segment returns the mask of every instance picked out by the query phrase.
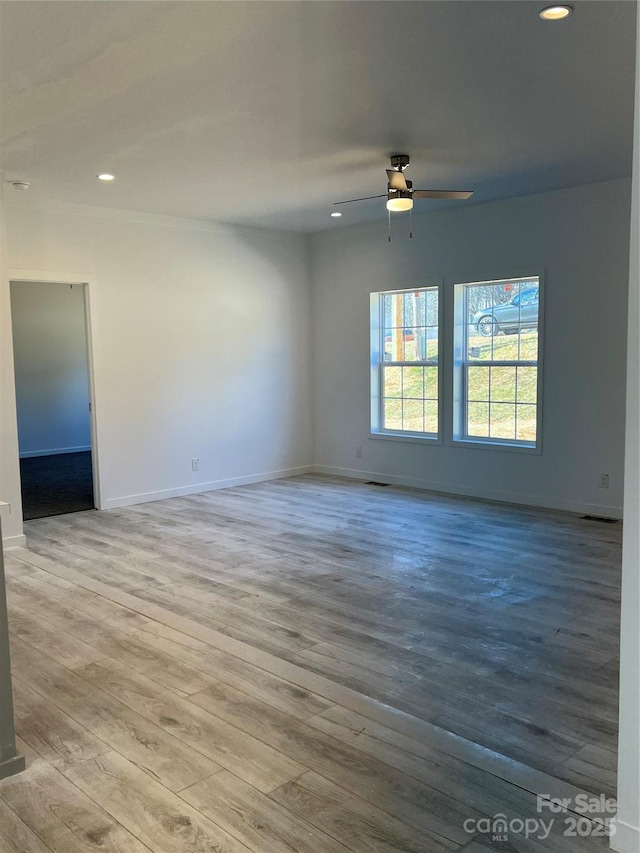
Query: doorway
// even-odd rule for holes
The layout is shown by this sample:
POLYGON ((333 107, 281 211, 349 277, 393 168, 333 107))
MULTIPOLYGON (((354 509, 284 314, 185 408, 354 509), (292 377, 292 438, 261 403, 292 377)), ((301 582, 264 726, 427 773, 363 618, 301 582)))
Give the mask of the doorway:
POLYGON ((16 396, 23 516, 27 520, 95 509, 93 428, 87 293, 87 284, 11 279, 11 298, 16 396))

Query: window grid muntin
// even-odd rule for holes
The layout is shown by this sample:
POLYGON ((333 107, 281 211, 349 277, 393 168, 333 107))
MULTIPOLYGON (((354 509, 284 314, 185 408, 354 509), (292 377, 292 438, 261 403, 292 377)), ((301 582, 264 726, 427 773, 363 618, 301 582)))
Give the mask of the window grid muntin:
POLYGON ((537 417, 538 403, 519 399, 519 392, 518 377, 521 370, 526 369, 536 370, 535 382, 537 387, 537 374, 538 366, 536 362, 514 362, 510 363, 498 362, 485 362, 480 365, 475 363, 463 365, 464 384, 465 420, 465 437, 474 440, 484 439, 507 440, 530 443, 535 443, 535 438, 520 438, 508 439, 504 437, 491 435, 491 411, 493 406, 508 406, 513 409, 514 417, 514 435, 518 437, 518 417, 528 409, 533 409, 537 417), (511 368, 515 370, 514 382, 513 399, 493 399, 491 390, 492 382, 492 371, 497 368, 511 368), (488 435, 474 433, 470 431, 469 405, 474 406, 488 406, 487 423, 488 435), (486 370, 488 374, 487 389, 487 396, 483 398, 471 397, 469 369, 486 370))
POLYGON ((440 410, 440 325, 441 311, 440 290, 438 286, 413 288, 384 292, 379 302, 380 313, 379 372, 379 433, 399 434, 417 437, 439 438, 440 410), (436 294, 436 312, 437 322, 416 326, 406 322, 406 305, 403 299, 402 310, 403 325, 385 323, 387 299, 400 295, 404 296, 413 293, 425 293, 425 322, 427 318, 427 294, 436 294), (386 334, 396 329, 402 329, 402 350, 405 357, 407 352, 404 330, 408 327, 423 330, 425 335, 425 359, 386 360, 386 334), (422 398, 404 398, 404 369, 409 367, 418 367, 422 369, 422 382, 423 394, 422 398), (423 411, 422 421, 423 427, 421 431, 405 429, 404 401, 421 399, 423 411), (401 367, 401 397, 385 397, 385 370, 390 367, 401 367), (400 427, 387 427, 385 405, 386 400, 397 400, 400 404, 400 427), (426 397, 425 369, 436 368, 436 397, 426 397), (435 403, 435 431, 426 431, 426 403, 435 403), (436 330, 436 355, 429 358, 429 330, 436 330))
POLYGON ((462 401, 462 439, 474 442, 501 444, 505 443, 515 446, 535 447, 538 443, 539 420, 540 358, 540 276, 533 276, 528 278, 466 283, 462 285, 464 289, 463 309, 464 313, 462 375, 463 388, 462 401), (494 360, 496 334, 491 334, 491 359, 472 358, 469 354, 469 336, 470 326, 469 293, 472 288, 481 287, 492 287, 492 301, 479 310, 495 308, 497 304, 493 296, 496 288, 507 284, 517 286, 518 305, 517 360, 494 360), (534 287, 538 289, 536 332, 536 359, 521 360, 522 344, 522 334, 528 327, 522 327, 522 309, 521 298, 523 292, 534 287), (516 372, 514 401, 500 402, 491 400, 493 368, 515 367, 516 372), (491 409, 492 403, 496 405, 514 405, 514 438, 491 436, 491 409), (489 399, 485 401, 469 401, 469 377, 468 372, 470 367, 483 367, 489 370, 488 391, 489 399), (520 403, 518 399, 518 368, 536 368, 536 396, 535 403, 520 403), (475 435, 469 432, 469 402, 488 405, 487 424, 487 435, 475 435), (519 406, 534 408, 535 416, 533 421, 536 436, 532 439, 518 439, 518 410, 519 406))

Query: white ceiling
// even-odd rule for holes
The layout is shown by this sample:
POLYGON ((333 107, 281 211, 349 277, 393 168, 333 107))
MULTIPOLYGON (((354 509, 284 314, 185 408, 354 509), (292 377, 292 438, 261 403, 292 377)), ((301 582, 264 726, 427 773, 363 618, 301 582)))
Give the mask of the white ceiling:
MULTIPOLYGON (((414 187, 474 189, 472 203, 630 175, 635 47, 635 3, 630 0, 576 0, 574 14, 563 23, 543 23, 536 14, 544 3, 521 0, 324 1, 320 0, 133 2, 2 0, 0 4, 2 79, 0 122, 4 180, 30 180, 32 197, 309 232, 387 216, 383 199, 346 207, 341 221, 328 218, 333 201, 385 192, 387 157, 397 151, 411 154, 414 187), (118 178, 111 186, 96 181, 98 171, 112 171, 118 178)), ((444 203, 417 201, 416 210, 428 211, 444 203)))

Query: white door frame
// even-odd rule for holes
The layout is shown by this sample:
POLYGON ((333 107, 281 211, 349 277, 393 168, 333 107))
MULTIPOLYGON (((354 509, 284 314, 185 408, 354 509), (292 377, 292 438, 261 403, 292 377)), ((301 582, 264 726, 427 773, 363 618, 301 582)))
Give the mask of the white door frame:
POLYGON ((26 282, 79 285, 83 287, 87 356, 90 410, 92 471, 94 500, 95 507, 99 510, 104 507, 104 501, 100 486, 97 419, 98 415, 95 398, 94 360, 93 355, 93 329, 91 315, 91 294, 96 285, 93 276, 79 273, 68 273, 53 271, 10 269, 8 277, 10 282, 26 282))

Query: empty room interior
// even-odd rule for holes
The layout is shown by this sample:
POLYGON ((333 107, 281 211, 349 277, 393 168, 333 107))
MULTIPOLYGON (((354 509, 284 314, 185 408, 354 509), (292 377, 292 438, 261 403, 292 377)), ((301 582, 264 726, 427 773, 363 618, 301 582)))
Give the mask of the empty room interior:
POLYGON ((578 0, 556 7, 526 0, 187 0, 0 1, 0 431, 0 853, 540 853, 640 852, 639 658, 640 462, 638 19, 636 0, 578 0))

